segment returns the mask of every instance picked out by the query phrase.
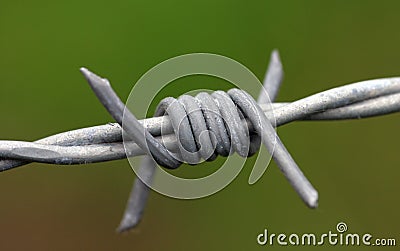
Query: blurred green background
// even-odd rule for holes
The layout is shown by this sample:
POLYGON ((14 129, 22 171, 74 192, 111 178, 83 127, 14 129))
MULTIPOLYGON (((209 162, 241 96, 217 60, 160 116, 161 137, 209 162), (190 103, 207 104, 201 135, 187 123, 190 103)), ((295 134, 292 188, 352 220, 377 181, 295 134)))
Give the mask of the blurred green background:
MULTIPOLYGON (((33 140, 59 132, 109 122, 111 118, 97 100, 78 70, 83 65, 110 79, 119 95, 125 100, 135 82, 151 67, 171 57, 186 53, 209 52, 225 55, 243 63, 262 80, 272 49, 279 48, 286 75, 278 101, 291 101, 322 90, 361 80, 381 77, 400 76, 400 60, 399 1, 203 1, 199 2, 177 1, 43 1, 19 1, 1 0, 0 5, 0 104, 1 110, 0 139, 33 140)), ((310 210, 300 200, 273 163, 259 182, 252 186, 246 184, 252 165, 247 166, 233 183, 222 191, 208 198, 190 201, 175 200, 152 192, 145 216, 139 228, 127 234, 119 235, 114 231, 121 218, 134 175, 126 160, 83 166, 57 166, 34 164, 0 174, 0 250, 266 250, 284 249, 288 247, 257 246, 256 236, 266 228, 271 232, 297 233, 334 231, 338 222, 346 221, 350 232, 372 233, 374 237, 393 237, 400 241, 399 215, 400 205, 398 197, 400 172, 399 137, 400 115, 393 115, 357 121, 331 122, 298 122, 279 128, 278 133, 298 163, 320 193, 319 209, 310 210)), ((325 246, 319 249, 350 249, 355 247, 325 246)), ((196 78, 186 78, 196 88, 200 87, 196 78)), ((169 87, 167 95, 176 95, 181 92, 169 87)), ((211 83, 204 83, 204 88, 209 88, 211 83)))

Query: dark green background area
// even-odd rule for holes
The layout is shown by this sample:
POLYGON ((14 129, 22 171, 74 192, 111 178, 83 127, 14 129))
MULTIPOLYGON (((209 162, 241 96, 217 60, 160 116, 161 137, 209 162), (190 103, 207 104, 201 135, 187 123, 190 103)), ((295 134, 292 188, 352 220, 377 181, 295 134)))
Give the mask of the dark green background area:
MULTIPOLYGON (((361 80, 381 77, 400 76, 400 1, 157 1, 1 1, 0 5, 0 139, 33 140, 59 132, 109 122, 111 118, 97 100, 79 72, 79 67, 86 66, 111 80, 118 94, 125 100, 135 82, 151 67, 171 57, 194 52, 211 52, 230 57, 245 65, 262 80, 270 53, 275 47, 280 50, 286 75, 278 101, 291 101, 330 88, 361 80)), ((363 120, 339 122, 298 122, 279 128, 278 133, 298 163, 320 193, 319 209, 309 210, 300 200, 273 163, 259 182, 251 186, 246 183, 252 166, 248 164, 237 179, 224 190, 208 198, 190 201, 175 200, 152 192, 144 219, 139 228, 125 235, 118 235, 114 231, 121 217, 134 175, 126 160, 83 166, 57 166, 34 164, 0 174, 0 250, 273 250, 285 247, 257 246, 256 236, 266 228, 274 233, 322 233, 335 230, 337 222, 346 221, 350 232, 371 233, 376 237, 394 237, 400 242, 399 216, 400 206, 398 195, 400 189, 399 114, 363 120)), ((185 78, 195 88, 209 88, 212 84, 205 79, 185 78)), ((176 95, 181 91, 169 88, 167 95, 176 95)), ((335 249, 354 249, 336 245, 335 249)), ((334 249, 325 245, 321 250, 334 249)))

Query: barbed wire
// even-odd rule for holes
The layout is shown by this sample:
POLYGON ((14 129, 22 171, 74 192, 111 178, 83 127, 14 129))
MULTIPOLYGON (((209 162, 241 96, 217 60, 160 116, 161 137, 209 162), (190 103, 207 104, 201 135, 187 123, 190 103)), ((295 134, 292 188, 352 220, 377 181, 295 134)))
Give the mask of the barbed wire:
POLYGON ((274 50, 264 81, 264 89, 260 93, 257 102, 243 90, 233 89, 226 93, 219 91, 210 94, 199 94, 194 98, 186 95, 177 99, 167 98, 161 102, 154 117, 138 120, 129 112, 112 89, 108 81, 82 67, 81 71, 104 106, 117 122, 60 133, 34 142, 12 141, 0 141, 0 172, 8 170, 34 162, 62 165, 96 163, 146 155, 139 169, 142 180, 136 178, 119 230, 124 231, 137 225, 141 218, 149 193, 149 189, 146 184, 151 183, 155 170, 156 163, 167 168, 177 168, 182 162, 196 164, 201 159, 213 160, 219 155, 226 156, 233 153, 232 148, 244 158, 257 152, 261 142, 265 145, 282 172, 307 206, 315 208, 318 202, 318 193, 303 174, 275 132, 274 128, 294 121, 305 120, 333 120, 358 119, 400 112, 400 78, 393 78, 370 80, 338 87, 309 96, 290 103, 268 103, 274 101, 278 93, 283 77, 283 71, 278 52, 274 50), (217 138, 209 137, 202 141, 200 135, 204 131, 215 134, 217 138), (123 131, 129 136, 129 140, 124 142, 123 131), (207 113, 209 110, 218 115, 214 117, 207 113), (186 125, 182 125, 181 121, 186 121, 186 125))

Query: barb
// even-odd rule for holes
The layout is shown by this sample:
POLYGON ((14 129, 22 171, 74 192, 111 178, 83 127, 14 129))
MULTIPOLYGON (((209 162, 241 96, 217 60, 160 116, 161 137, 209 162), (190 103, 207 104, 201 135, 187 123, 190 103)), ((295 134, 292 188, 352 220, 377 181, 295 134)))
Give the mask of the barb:
MULTIPOLYGON (((176 168, 183 162, 195 164, 202 158, 212 160, 218 155, 232 154, 231 147, 244 157, 257 151, 260 141, 267 147, 282 172, 305 203, 312 208, 317 206, 318 193, 300 170, 274 131, 273 127, 300 120, 330 120, 355 119, 383 115, 400 111, 400 78, 394 78, 371 80, 348 85, 321 92, 290 103, 274 103, 270 106, 266 104, 269 96, 274 101, 283 78, 283 71, 278 52, 274 51, 271 56, 270 64, 265 78, 264 85, 257 102, 244 91, 232 89, 228 93, 216 92, 211 96, 204 94, 193 97, 185 96, 175 99, 165 99, 159 107, 155 115, 159 116, 138 121, 133 114, 127 112, 128 124, 123 129, 131 140, 124 149, 122 137, 122 119, 125 106, 113 91, 108 81, 83 68, 81 70, 101 102, 119 124, 110 124, 80 129, 62 133, 33 142, 9 141, 0 141, 0 172, 35 162, 65 165, 101 162, 142 155, 146 155, 142 162, 140 170, 145 178, 145 182, 139 180, 135 181, 119 231, 125 231, 137 225, 143 212, 149 193, 149 188, 144 184, 152 181, 156 163, 168 168, 176 168), (218 113, 227 123, 233 141, 227 145, 223 145, 227 136, 224 123, 212 121, 201 113, 195 113, 195 108, 201 105, 218 113), (207 141, 208 147, 200 148, 200 132, 210 130, 217 134, 217 139, 207 141), (176 122, 183 118, 187 120, 183 130, 176 122), (168 113, 168 107, 173 107, 172 112, 168 113), (245 143, 250 136, 250 145, 245 143), (273 116, 277 122, 271 124, 273 116), (176 137, 181 133, 186 137, 176 137), (181 138, 190 139, 182 142, 181 138), (193 123, 199 128, 193 128, 193 123), (201 150, 199 156, 196 150, 201 150), (240 107, 240 111, 234 107, 240 107), (190 114, 190 108, 194 113, 190 114)), ((249 179, 256 181, 264 170, 253 171, 249 179)))

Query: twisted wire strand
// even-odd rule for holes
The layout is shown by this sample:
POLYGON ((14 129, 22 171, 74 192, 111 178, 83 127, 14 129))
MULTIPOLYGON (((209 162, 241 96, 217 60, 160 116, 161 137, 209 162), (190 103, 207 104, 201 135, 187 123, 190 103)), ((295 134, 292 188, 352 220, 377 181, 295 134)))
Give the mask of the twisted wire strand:
MULTIPOLYGON (((356 119, 378 116, 400 112, 400 78, 391 78, 387 79, 379 79, 366 81, 336 88, 289 103, 272 103, 272 110, 265 106, 259 105, 269 119, 273 114, 276 120, 276 126, 281 126, 294 121, 301 120, 317 121, 322 120, 333 120, 356 119), (321 102, 320 95, 330 97, 321 102), (342 100, 341 105, 337 100, 342 100), (348 101, 353 99, 353 103, 348 101)), ((111 161, 126 157, 122 144, 122 131, 120 125, 112 123, 60 133, 34 142, 10 141, 0 141, 0 171, 4 171, 34 162, 65 165, 111 161), (41 152, 41 148, 49 152, 41 152), (100 154, 108 154, 102 158, 100 154), (84 151, 88 148, 92 151, 84 151)), ((139 122, 155 137, 160 136, 162 131, 168 134, 174 132, 169 116, 144 119, 139 122)), ((175 137, 163 138, 163 142, 170 146, 174 145, 175 137)), ((130 156, 136 156, 143 155, 143 151, 133 150, 130 156)), ((246 119, 242 119, 242 123, 247 123, 250 131, 253 130, 252 125, 246 119)), ((131 145, 137 145, 136 141, 131 145)))

